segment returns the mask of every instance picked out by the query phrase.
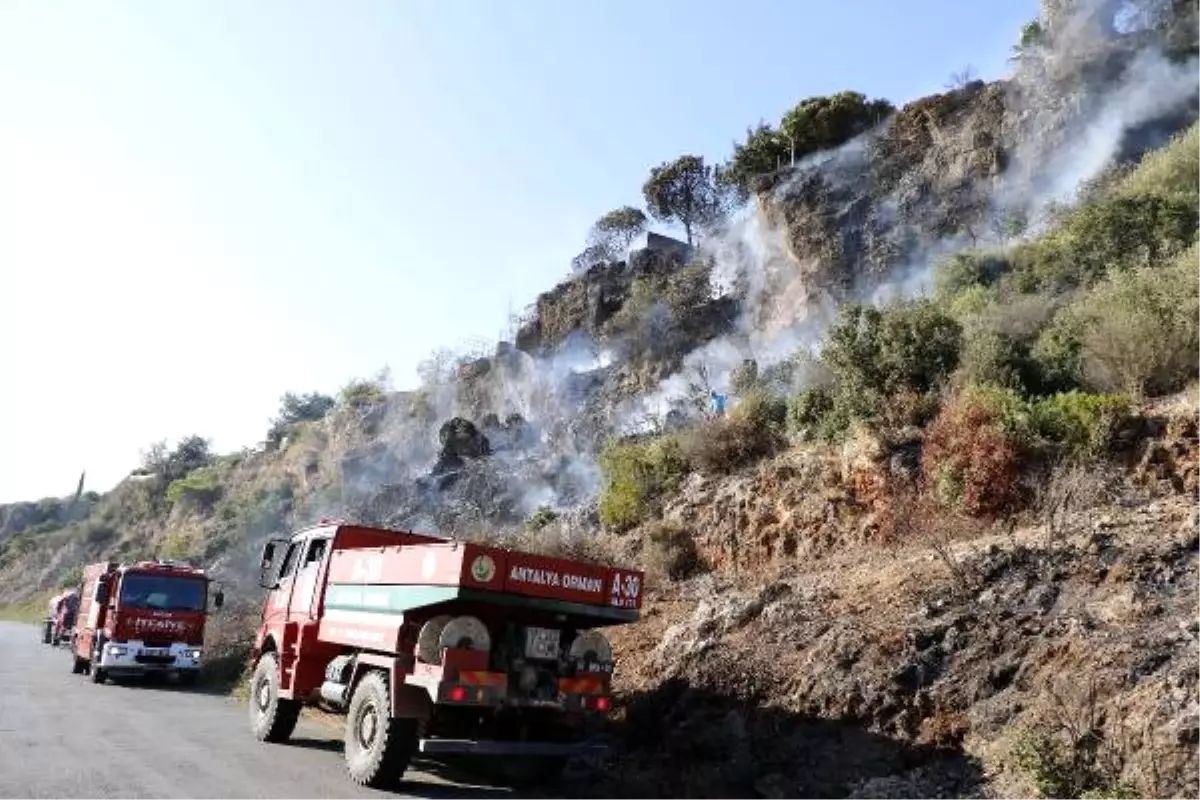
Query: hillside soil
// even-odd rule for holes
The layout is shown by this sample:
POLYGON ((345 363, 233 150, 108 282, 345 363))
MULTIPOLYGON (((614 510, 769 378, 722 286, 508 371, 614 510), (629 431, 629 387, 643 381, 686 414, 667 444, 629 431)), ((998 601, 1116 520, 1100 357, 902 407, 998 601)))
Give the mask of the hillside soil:
MULTIPOLYGON (((612 732, 620 749, 611 763, 580 766, 576 784, 597 796, 1034 796, 1055 791, 1044 781, 1065 770, 1075 791, 1131 791, 1143 796, 1193 796, 1198 780, 1197 510, 1195 488, 1195 398, 1168 413, 1183 438, 1145 442, 1131 472, 1090 475, 1092 493, 1050 519, 1045 515, 988 526, 913 527, 890 545, 860 541, 861 521, 846 520, 847 542, 804 557, 776 557, 776 548, 762 547, 706 575, 649 590, 643 622, 612 631, 621 700, 612 732), (1042 742, 1041 757, 1026 755, 1042 742)), ((695 495, 678 501, 714 525, 719 495, 695 495)), ((753 544, 756 524, 739 529, 753 544)), ((777 509, 762 489, 757 500, 777 509)), ((796 489, 785 480, 776 492, 796 489)))

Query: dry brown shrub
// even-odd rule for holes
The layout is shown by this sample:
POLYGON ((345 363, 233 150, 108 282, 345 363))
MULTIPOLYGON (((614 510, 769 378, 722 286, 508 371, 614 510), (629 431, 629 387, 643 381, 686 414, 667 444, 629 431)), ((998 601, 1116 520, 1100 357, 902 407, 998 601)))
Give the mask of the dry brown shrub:
POLYGON ((976 517, 991 517, 1018 510, 1026 499, 1021 482, 1022 460, 1018 445, 1009 438, 1001 426, 998 413, 969 394, 959 394, 950 398, 930 428, 923 445, 922 462, 927 489, 944 504, 976 517))
POLYGON ((233 689, 245 679, 254 638, 261 618, 261 606, 248 599, 231 600, 223 608, 212 613, 206 625, 205 646, 205 659, 203 667, 204 680, 218 688, 233 689))
POLYGON ((785 403, 759 390, 747 395, 728 416, 709 420, 686 433, 682 441, 684 457, 694 467, 707 474, 725 474, 771 455, 783 445, 784 439, 782 432, 787 410, 785 403))
POLYGON ((708 566, 698 549, 692 532, 676 524, 665 522, 657 522, 646 527, 643 538, 642 564, 650 579, 656 582, 685 580, 707 570, 708 566))

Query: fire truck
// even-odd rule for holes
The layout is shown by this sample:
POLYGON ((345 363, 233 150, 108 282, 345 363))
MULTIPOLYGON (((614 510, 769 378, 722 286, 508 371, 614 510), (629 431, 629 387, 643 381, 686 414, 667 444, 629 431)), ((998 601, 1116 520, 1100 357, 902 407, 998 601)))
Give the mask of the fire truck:
POLYGON ((571 755, 591 749, 587 733, 610 710, 613 652, 601 628, 637 621, 642 603, 643 572, 541 556, 414 533, 327 521, 286 538, 267 541, 262 552, 260 584, 268 590, 253 650, 249 710, 252 732, 259 741, 284 742, 291 736, 304 705, 344 714, 344 759, 352 781, 379 789, 397 784, 414 756, 481 755, 505 756, 505 765, 518 764, 521 777, 553 781, 571 755))
POLYGON ((57 647, 64 638, 68 638, 74 626, 76 614, 78 607, 78 592, 74 588, 59 593, 50 598, 48 605, 48 613, 44 622, 43 639, 44 643, 57 647))
MULTIPOLYGON (((205 623, 208 612, 210 578, 201 570, 170 561, 144 561, 129 565, 101 562, 84 567, 76 629, 72 639, 73 669, 74 674, 89 674, 93 683, 102 684, 106 679, 149 674, 173 674, 181 683, 189 685, 196 681, 202 658, 205 623)), ((219 589, 212 597, 214 610, 223 605, 223 594, 219 589)))

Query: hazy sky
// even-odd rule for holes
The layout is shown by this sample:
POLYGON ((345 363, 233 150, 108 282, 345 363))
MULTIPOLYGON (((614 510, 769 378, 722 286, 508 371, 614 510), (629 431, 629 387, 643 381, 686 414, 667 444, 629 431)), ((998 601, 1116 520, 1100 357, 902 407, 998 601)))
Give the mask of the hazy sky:
POLYGON ((415 383, 415 363, 435 348, 498 338, 509 318, 564 275, 592 220, 613 206, 641 203, 640 186, 651 165, 689 151, 720 160, 759 118, 773 122, 801 97, 851 89, 901 102, 943 89, 950 75, 970 63, 982 78, 1000 77, 1020 25, 1036 15, 1037 0, 776 0, 693 0, 345 2, 54 2, 6 0, 0 11, 0 502, 69 493, 85 467, 90 489, 107 490, 137 465, 142 447, 199 432, 223 452, 260 441, 284 391, 336 390, 389 364, 398 388, 415 383))

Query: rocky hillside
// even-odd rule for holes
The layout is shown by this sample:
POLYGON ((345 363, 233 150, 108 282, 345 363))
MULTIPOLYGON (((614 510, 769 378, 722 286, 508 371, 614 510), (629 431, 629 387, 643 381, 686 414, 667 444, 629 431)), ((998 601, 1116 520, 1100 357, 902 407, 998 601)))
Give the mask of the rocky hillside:
MULTIPOLYGON (((689 155, 655 169, 643 190, 652 217, 688 222, 692 247, 658 239, 630 248, 647 214, 627 207, 603 218, 571 278, 540 296, 511 339, 481 351, 430 357, 417 389, 396 392, 385 377, 350 382, 336 397, 288 394, 261 447, 218 456, 198 437, 149 449, 141 466, 109 493, 0 506, 0 603, 28 603, 73 580, 87 560, 155 556, 189 559, 212 569, 236 601, 252 602, 255 552, 266 537, 329 515, 645 566, 653 582, 644 622, 616 633, 622 701, 614 727, 622 769, 580 763, 572 793, 878 797, 923 795, 1174 796, 1195 791, 1197 763, 1196 539, 1200 148, 1196 2, 1049 0, 1020 35, 1008 80, 970 83, 899 107, 850 92, 803 100, 779 122, 750 131, 720 171, 689 155), (683 174, 705 203, 681 209, 669 184, 683 174), (708 414, 711 390, 729 394, 729 414, 708 414)), ((221 636, 241 636, 229 613, 221 636)))

